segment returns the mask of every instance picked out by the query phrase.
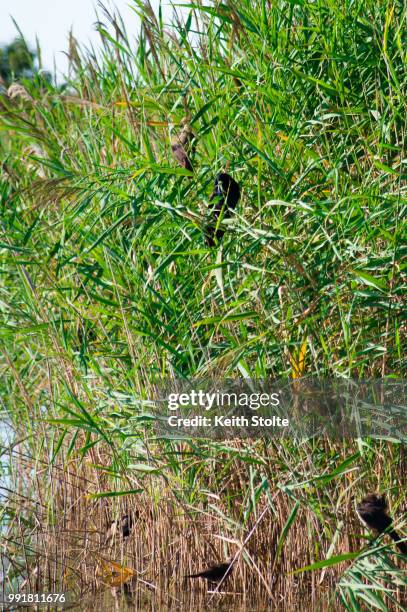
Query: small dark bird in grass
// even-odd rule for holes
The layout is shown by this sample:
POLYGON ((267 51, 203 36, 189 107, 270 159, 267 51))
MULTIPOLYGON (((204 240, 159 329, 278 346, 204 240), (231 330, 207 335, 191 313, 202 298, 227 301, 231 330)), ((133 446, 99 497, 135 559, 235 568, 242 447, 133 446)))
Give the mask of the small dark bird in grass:
POLYGON ((387 505, 385 495, 378 495, 372 493, 363 498, 357 506, 357 512, 364 523, 371 529, 381 534, 381 533, 386 532, 395 541, 398 548, 402 553, 407 555, 407 542, 401 542, 400 537, 395 530, 391 527, 393 522, 387 511, 387 505))
POLYGON ((123 514, 120 520, 116 521, 111 521, 110 525, 106 533, 105 544, 110 540, 112 542, 117 534, 119 537, 128 538, 130 534, 133 527, 133 520, 130 514, 123 514))
POLYGON ((123 537, 125 538, 129 536, 132 528, 133 526, 133 521, 131 516, 127 514, 122 516, 121 521, 121 529, 123 537))
POLYGON ((218 565, 214 565, 202 571, 195 574, 184 576, 187 578, 202 578, 206 579, 210 583, 219 583, 223 579, 227 572, 229 577, 232 562, 226 562, 218 565))
POLYGON ((171 146, 173 155, 180 166, 192 172, 193 168, 191 158, 194 154, 195 148, 194 146, 195 136, 186 118, 183 118, 180 123, 181 127, 180 133, 171 140, 171 146))
POLYGON ((205 237, 207 245, 213 247, 220 241, 226 231, 218 225, 221 220, 230 216, 231 211, 235 209, 240 197, 240 186, 228 173, 220 173, 215 180, 214 190, 209 200, 213 203, 210 208, 210 214, 211 220, 205 228, 205 237))

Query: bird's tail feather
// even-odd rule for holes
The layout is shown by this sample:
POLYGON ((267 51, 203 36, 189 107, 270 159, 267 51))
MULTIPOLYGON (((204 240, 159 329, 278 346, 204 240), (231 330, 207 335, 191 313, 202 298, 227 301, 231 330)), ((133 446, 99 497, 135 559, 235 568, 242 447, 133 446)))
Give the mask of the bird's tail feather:
POLYGON ((202 577, 203 574, 201 573, 195 573, 197 574, 184 575, 185 578, 193 578, 202 577))
POLYGON ((407 542, 405 541, 401 541, 400 542, 401 538, 397 532, 393 529, 392 530, 388 532, 390 536, 396 544, 399 550, 402 554, 407 555, 407 542))

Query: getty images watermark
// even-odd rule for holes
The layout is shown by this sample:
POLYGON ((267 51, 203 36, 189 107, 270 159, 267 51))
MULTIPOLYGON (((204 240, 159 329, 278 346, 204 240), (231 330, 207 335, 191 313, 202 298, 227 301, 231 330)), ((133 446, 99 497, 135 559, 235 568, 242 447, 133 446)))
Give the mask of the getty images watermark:
POLYGON ((289 427, 289 419, 276 414, 266 416, 250 413, 261 408, 267 408, 280 406, 280 398, 278 392, 268 393, 222 392, 218 390, 214 392, 207 392, 201 389, 197 390, 192 389, 187 392, 177 393, 169 393, 168 398, 168 409, 172 412, 184 407, 200 409, 207 412, 219 409, 234 408, 248 412, 248 414, 218 414, 210 415, 197 414, 185 416, 175 415, 170 415, 167 420, 168 426, 176 428, 193 428, 202 427, 206 428, 235 427, 285 428, 289 427))
POLYGON ((158 383, 154 388, 151 398, 151 412, 139 415, 140 420, 153 426, 159 436, 227 439, 270 436, 275 438, 297 436, 302 438, 317 435, 338 440, 370 436, 407 443, 407 379, 379 379, 375 380, 313 378, 292 380, 228 379, 223 380, 209 377, 197 380, 171 379, 158 383))

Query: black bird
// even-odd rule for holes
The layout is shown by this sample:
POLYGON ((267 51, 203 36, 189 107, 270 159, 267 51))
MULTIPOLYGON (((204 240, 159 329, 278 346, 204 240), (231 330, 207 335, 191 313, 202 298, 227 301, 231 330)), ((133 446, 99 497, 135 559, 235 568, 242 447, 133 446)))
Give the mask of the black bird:
POLYGON ((398 548, 402 553, 407 555, 407 542, 400 541, 401 538, 395 530, 391 527, 393 522, 387 511, 387 505, 385 495, 379 495, 372 493, 363 498, 357 506, 357 511, 360 517, 370 529, 374 530, 380 534, 386 532, 395 541, 398 548))
POLYGON ((213 247, 220 241, 226 231, 219 226, 219 221, 230 216, 231 211, 235 209, 240 197, 240 186, 228 173, 219 173, 215 180, 214 190, 210 198, 210 202, 214 202, 211 206, 210 210, 211 220, 209 224, 205 227, 205 237, 207 245, 213 247))
POLYGON ((125 538, 129 536, 132 528, 133 526, 133 521, 131 516, 127 514, 122 516, 121 521, 121 529, 123 537, 125 538))
POLYGON ((218 565, 214 565, 202 571, 195 574, 184 576, 187 578, 202 578, 206 579, 210 583, 219 583, 224 577, 228 572, 228 576, 233 563, 229 562, 226 562, 218 565))
POLYGON ((133 526, 133 520, 131 516, 132 515, 124 514, 119 521, 111 521, 110 525, 106 533, 105 542, 106 544, 109 540, 113 541, 116 535, 120 535, 124 538, 129 537, 133 526))

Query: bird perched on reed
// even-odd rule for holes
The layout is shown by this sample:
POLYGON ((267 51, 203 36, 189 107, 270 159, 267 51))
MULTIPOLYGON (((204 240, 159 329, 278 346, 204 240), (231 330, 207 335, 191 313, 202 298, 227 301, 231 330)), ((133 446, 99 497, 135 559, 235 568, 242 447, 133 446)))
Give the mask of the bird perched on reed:
POLYGON ((184 117, 180 123, 181 130, 178 135, 174 136, 171 141, 171 145, 173 156, 180 166, 192 172, 193 168, 191 158, 193 157, 195 150, 195 135, 186 117, 184 117))
POLYGON ((230 214, 236 207, 240 197, 240 186, 228 173, 219 173, 215 180, 214 190, 209 201, 213 203, 210 208, 210 221, 204 230, 206 242, 210 247, 214 246, 220 241, 226 231, 218 225, 221 220, 230 216, 230 214))
POLYGON ((132 516, 128 514, 125 514, 118 520, 111 521, 110 525, 106 533, 105 543, 112 542, 117 535, 127 538, 130 534, 133 527, 133 520, 132 516))
POLYGON ((124 538, 128 537, 130 534, 131 530, 133 526, 133 520, 131 516, 127 514, 122 516, 121 521, 121 531, 124 538))
POLYGON ((393 522, 387 511, 387 505, 385 495, 379 495, 372 493, 365 496, 357 506, 357 512, 361 519, 369 528, 381 534, 381 533, 386 532, 395 541, 398 548, 402 553, 407 555, 407 542, 399 541, 402 539, 396 531, 391 527, 393 522))
POLYGON ((195 574, 187 575, 184 577, 189 578, 202 578, 206 579, 210 583, 218 583, 222 581, 225 576, 230 574, 232 566, 231 560, 217 565, 210 566, 210 567, 195 574))

